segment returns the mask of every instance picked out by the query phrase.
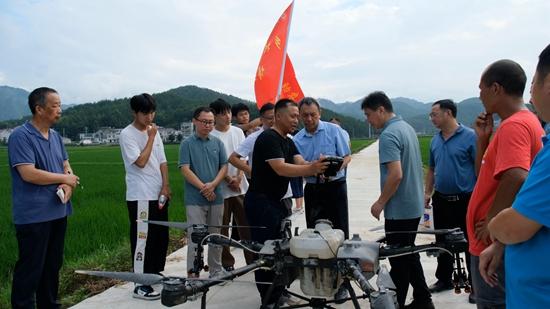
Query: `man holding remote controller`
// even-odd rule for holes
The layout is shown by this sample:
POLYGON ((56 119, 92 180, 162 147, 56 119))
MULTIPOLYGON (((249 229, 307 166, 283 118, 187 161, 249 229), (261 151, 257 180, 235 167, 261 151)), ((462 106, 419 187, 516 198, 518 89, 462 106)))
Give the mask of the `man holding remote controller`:
POLYGON ((73 174, 61 136, 51 128, 61 118, 61 100, 56 90, 50 88, 42 87, 32 91, 27 99, 32 115, 32 119, 14 130, 8 141, 8 151, 10 170, 12 178, 12 195, 13 215, 18 245, 18 260, 15 266, 13 277, 11 300, 13 308, 60 308, 57 298, 59 282, 59 273, 63 260, 64 241, 68 217, 72 212, 70 197, 80 178, 73 174), (60 188, 64 194, 56 193, 60 188))
MULTIPOLYGON (((134 121, 120 132, 120 145, 126 173, 126 198, 129 216, 130 228, 131 251, 133 259, 134 273, 158 273, 164 270, 169 238, 168 227, 143 223, 135 220, 149 220, 168 221, 168 203, 171 193, 169 185, 167 160, 166 159, 162 140, 153 121, 155 116, 156 102, 150 94, 145 93, 131 97, 130 104, 133 113, 134 121)), ((151 286, 137 285, 134 290, 133 297, 148 300, 154 300, 161 297, 151 286)))
MULTIPOLYGON (((305 177, 306 182, 304 193, 306 220, 307 228, 314 228, 317 219, 327 219, 331 221, 335 229, 343 230, 346 239, 349 239, 349 229, 348 208, 347 189, 345 169, 351 160, 349 145, 341 128, 333 123, 321 121, 321 109, 319 104, 314 98, 306 97, 299 102, 300 118, 305 126, 293 138, 296 147, 304 159, 311 162, 317 160, 323 156, 334 156, 343 157, 343 162, 336 174, 331 177, 326 177, 322 175, 305 177)), ((347 298, 347 289, 342 285, 334 298, 338 299, 347 298)))

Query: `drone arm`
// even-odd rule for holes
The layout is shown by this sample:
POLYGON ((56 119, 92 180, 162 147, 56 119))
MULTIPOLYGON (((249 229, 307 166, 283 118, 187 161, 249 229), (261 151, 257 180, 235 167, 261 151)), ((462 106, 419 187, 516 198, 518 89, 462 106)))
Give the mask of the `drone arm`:
POLYGON ((223 246, 229 246, 239 248, 250 251, 254 253, 258 253, 263 247, 263 244, 254 241, 246 240, 236 241, 230 238, 223 235, 217 234, 210 234, 208 238, 206 238, 205 242, 223 246))
POLYGON ((368 295, 374 290, 368 281, 364 276, 361 271, 359 266, 356 261, 349 259, 344 262, 346 266, 346 267, 349 271, 349 273, 359 285, 364 292, 368 295))

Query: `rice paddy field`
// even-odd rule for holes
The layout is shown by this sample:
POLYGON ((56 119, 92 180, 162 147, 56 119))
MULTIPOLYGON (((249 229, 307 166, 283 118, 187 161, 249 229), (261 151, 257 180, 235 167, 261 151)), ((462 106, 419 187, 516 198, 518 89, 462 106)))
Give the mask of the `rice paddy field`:
MULTIPOLYGON (((76 287, 70 286, 78 283, 64 278, 73 275, 68 271, 85 265, 99 267, 113 261, 124 264, 111 266, 130 269, 129 229, 127 210, 125 200, 125 174, 119 146, 98 146, 96 147, 68 147, 69 159, 75 174, 79 176, 84 189, 77 188, 72 198, 73 214, 69 217, 65 245, 65 262, 61 282, 61 292, 71 293, 76 287)), ((3 146, 0 150, 0 285, 0 308, 8 308, 12 273, 17 256, 17 247, 12 220, 11 201, 11 178, 8 167, 7 148, 3 146)), ((165 151, 169 164, 169 174, 173 198, 169 210, 169 219, 182 221, 186 218, 182 198, 183 178, 177 169, 178 145, 166 145, 165 151)), ((64 305, 71 304, 71 299, 63 300, 64 305)), ((182 234, 178 230, 170 233, 182 234)))
MULTIPOLYGON (((64 308, 78 302, 91 293, 99 292, 113 282, 107 282, 101 285, 73 274, 74 269, 97 269, 130 270, 130 254, 128 228, 128 218, 125 197, 124 169, 119 146, 97 146, 77 147, 67 147, 73 171, 80 177, 83 188, 77 188, 72 198, 73 206, 73 215, 69 217, 65 246, 65 256, 60 283, 60 295, 64 308)), ((9 171, 6 146, 0 149, 0 308, 9 308, 12 272, 17 256, 17 247, 12 220, 11 203, 11 178, 9 171)), ((169 174, 173 198, 169 207, 169 219, 175 221, 185 221, 185 214, 183 200, 183 179, 177 167, 179 145, 166 145, 165 150, 169 165, 169 174)), ((373 140, 352 140, 352 151, 356 152, 372 143, 373 140)), ((183 236, 181 231, 171 230, 172 243, 177 243, 183 236)))

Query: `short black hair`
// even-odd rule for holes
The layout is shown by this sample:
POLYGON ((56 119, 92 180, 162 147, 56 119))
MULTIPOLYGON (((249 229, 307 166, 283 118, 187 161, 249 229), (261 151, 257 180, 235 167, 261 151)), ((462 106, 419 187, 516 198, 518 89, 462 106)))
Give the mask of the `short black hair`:
POLYGON ((250 113, 249 106, 243 103, 239 103, 235 104, 231 107, 232 115, 235 116, 241 111, 246 111, 250 113))
POLYGON ((320 105, 317 100, 311 97, 304 97, 299 103, 298 105, 300 110, 304 104, 305 105, 309 106, 313 105, 317 106, 317 107, 319 111, 321 110, 320 105))
POLYGON ((445 110, 450 110, 453 117, 454 118, 458 117, 457 116, 457 105, 450 99, 442 99, 444 100, 440 100, 433 103, 432 106, 439 105, 440 109, 445 110))
POLYGON ((45 87, 39 87, 31 92, 28 97, 28 104, 32 114, 34 115, 36 112, 36 107, 38 106, 45 107, 46 103, 46 98, 47 94, 52 93, 57 93, 57 91, 51 88, 45 87))
POLYGON ((364 98, 361 104, 361 109, 363 109, 367 108, 371 110, 375 110, 381 106, 388 112, 393 112, 393 107, 391 102, 387 95, 382 91, 376 91, 369 94, 369 95, 364 98))
POLYGON ((130 105, 132 110, 136 113, 141 112, 145 114, 151 113, 156 111, 156 102, 155 100, 150 94, 146 93, 141 93, 143 94, 133 96, 130 100, 130 105))
POLYGON ((485 71, 482 76, 481 80, 484 85, 487 86, 497 83, 502 86, 506 93, 511 96, 522 97, 523 95, 527 79, 524 71, 520 65, 514 61, 507 59, 502 59, 491 64, 485 71))
POLYGON ((277 113, 282 109, 286 109, 289 106, 294 106, 298 107, 297 103, 290 99, 286 98, 285 98, 277 101, 274 108, 276 114, 277 113))
POLYGON ((272 103, 268 102, 269 103, 265 103, 260 109, 259 113, 263 116, 266 112, 274 109, 275 107, 276 106, 272 103))
POLYGON ((223 114, 224 113, 232 111, 230 110, 232 109, 230 104, 224 100, 220 98, 217 99, 209 104, 209 106, 213 111, 215 115, 223 114))
POLYGON ((202 107, 199 107, 194 110, 193 117, 194 119, 198 119, 198 118, 202 112, 211 113, 215 114, 214 113, 214 112, 210 107, 204 106, 200 106, 202 107))
POLYGON ((550 45, 548 45, 541 53, 539 56, 539 60, 536 69, 537 74, 538 78, 538 81, 543 81, 550 72, 550 45))

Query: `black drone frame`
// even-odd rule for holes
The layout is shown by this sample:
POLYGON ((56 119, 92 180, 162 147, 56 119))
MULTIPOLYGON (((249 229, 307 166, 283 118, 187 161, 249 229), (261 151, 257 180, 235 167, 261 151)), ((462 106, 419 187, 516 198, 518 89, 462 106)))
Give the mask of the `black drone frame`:
MULTIPOLYGON (((163 283, 161 298, 162 305, 173 306, 201 298, 201 308, 206 309, 206 296, 210 287, 232 280, 260 268, 266 268, 272 270, 276 276, 270 286, 264 299, 268 300, 276 287, 281 287, 289 294, 305 301, 307 303, 280 307, 276 301, 275 308, 284 309, 309 307, 316 308, 333 308, 330 304, 352 301, 355 308, 360 308, 358 300, 369 298, 372 308, 382 308, 387 309, 396 308, 392 294, 375 290, 364 276, 358 261, 351 259, 333 259, 329 260, 313 259, 301 259, 291 255, 289 242, 291 237, 290 220, 284 220, 281 227, 281 239, 267 241, 263 244, 251 241, 236 241, 216 235, 209 234, 207 225, 192 225, 181 223, 154 221, 144 221, 152 224, 156 224, 185 229, 192 227, 191 240, 198 244, 192 272, 198 273, 205 268, 203 254, 203 244, 212 244, 235 247, 260 253, 258 258, 250 264, 230 271, 226 275, 212 279, 197 279, 178 277, 167 277, 156 274, 143 274, 91 271, 76 271, 79 273, 114 278, 149 285, 163 283), (311 298, 286 290, 297 278, 300 267, 316 267, 336 269, 343 276, 343 284, 351 295, 347 298, 338 300, 321 298, 311 298), (358 296, 351 285, 350 279, 356 281, 364 293, 358 296), (376 307, 373 303, 373 292, 377 292, 376 307)), ((381 245, 379 249, 378 260, 424 251, 432 252, 444 251, 454 256, 456 266, 454 274, 455 292, 460 293, 461 288, 470 293, 470 286, 461 263, 460 253, 467 251, 467 244, 463 232, 457 228, 433 231, 401 232, 389 232, 385 234, 394 233, 440 234, 445 236, 443 242, 436 242, 417 246, 397 247, 381 245)), ((377 241, 382 244, 386 241, 383 238, 377 241)), ((263 303, 261 308, 266 308, 267 303, 263 303)))

